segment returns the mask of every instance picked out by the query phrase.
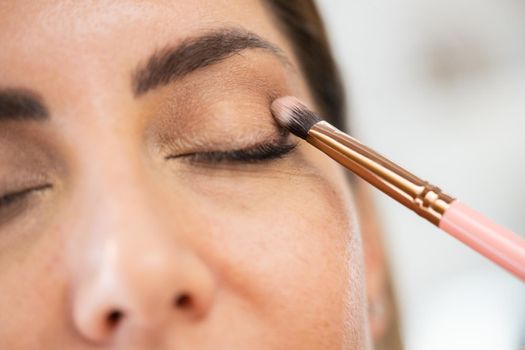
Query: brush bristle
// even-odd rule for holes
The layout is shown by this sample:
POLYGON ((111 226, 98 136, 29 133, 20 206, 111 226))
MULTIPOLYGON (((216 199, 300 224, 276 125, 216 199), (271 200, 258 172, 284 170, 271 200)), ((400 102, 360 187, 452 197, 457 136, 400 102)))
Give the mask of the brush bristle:
POLYGON ((276 99, 271 106, 271 110, 275 118, 281 126, 288 130, 295 135, 304 139, 306 138, 311 127, 322 119, 312 111, 303 103, 295 97, 288 96, 276 99))

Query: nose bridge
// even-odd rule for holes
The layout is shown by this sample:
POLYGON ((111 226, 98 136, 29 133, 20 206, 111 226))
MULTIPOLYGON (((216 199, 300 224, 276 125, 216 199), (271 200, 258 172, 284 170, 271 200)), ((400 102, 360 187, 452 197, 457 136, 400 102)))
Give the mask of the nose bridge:
MULTIPOLYGON (((164 221, 165 214, 160 202, 162 202, 161 194, 156 198, 157 193, 153 180, 141 174, 142 170, 137 167, 123 166, 119 170, 104 176, 89 192, 93 194, 92 202, 94 229, 104 235, 109 236, 122 247, 145 249, 149 245, 165 245, 167 240, 173 240, 176 231, 166 232, 170 230, 170 222, 164 221), (142 240, 142 246, 138 247, 128 245, 142 240)), ((178 203, 170 203, 170 205, 176 207, 178 203)))
POLYGON ((142 261, 144 266, 160 264, 160 260, 167 256, 175 256, 175 250, 181 250, 180 243, 176 241, 181 235, 180 225, 173 220, 173 214, 184 206, 176 201, 166 201, 167 197, 160 187, 153 170, 148 169, 150 165, 145 159, 142 145, 132 139, 137 136, 133 130, 120 128, 116 125, 106 125, 107 129, 97 123, 97 127, 89 127, 82 138, 94 140, 98 132, 99 141, 91 146, 91 151, 86 156, 80 157, 78 168, 78 180, 75 191, 74 211, 78 216, 73 235, 79 236, 76 242, 83 242, 78 247, 85 251, 84 246, 97 252, 90 255, 100 257, 111 257, 111 264, 116 266, 121 265, 129 266, 142 261), (136 257, 127 262, 127 255, 136 257))
MULTIPOLYGON (((92 215, 99 221, 99 225, 110 226, 115 226, 115 229, 106 228, 106 234, 117 233, 124 228, 128 232, 127 236, 142 234, 149 231, 149 242, 153 242, 154 234, 162 231, 161 226, 167 223, 159 218, 165 214, 161 206, 163 194, 160 190, 153 171, 147 168, 151 166, 144 156, 143 146, 131 139, 132 130, 126 130, 102 135, 101 142, 96 147, 97 159, 84 159, 81 171, 83 179, 81 186, 83 192, 81 196, 85 202, 91 203, 90 209, 94 210, 92 215)), ((174 202, 169 205, 176 206, 179 204, 174 202)), ((157 239, 162 237, 157 235, 157 239)))
POLYGON ((83 208, 79 211, 84 214, 84 228, 89 231, 86 238, 103 242, 110 242, 114 246, 119 247, 119 252, 125 249, 138 249, 137 242, 141 241, 147 235, 148 239, 143 242, 151 245, 155 244, 160 240, 167 240, 167 235, 162 232, 163 221, 159 218, 162 214, 156 209, 155 202, 150 198, 154 196, 154 189, 150 181, 141 174, 142 169, 130 161, 125 161, 121 157, 110 159, 102 155, 93 167, 86 174, 79 197, 83 204, 83 208))
POLYGON ((158 328, 160 324, 172 318, 181 319, 194 319, 206 314, 214 294, 214 278, 206 265, 194 250, 188 240, 182 238, 192 229, 191 218, 187 216, 182 222, 182 214, 172 214, 184 209, 184 203, 171 200, 162 192, 155 179, 139 162, 112 161, 106 154, 91 172, 92 179, 86 179, 81 202, 88 203, 79 210, 80 218, 73 234, 76 238, 70 246, 73 275, 73 317, 79 331, 92 340, 104 341, 112 338, 116 321, 123 330, 132 325, 137 332, 137 327, 147 329, 153 324, 158 328))

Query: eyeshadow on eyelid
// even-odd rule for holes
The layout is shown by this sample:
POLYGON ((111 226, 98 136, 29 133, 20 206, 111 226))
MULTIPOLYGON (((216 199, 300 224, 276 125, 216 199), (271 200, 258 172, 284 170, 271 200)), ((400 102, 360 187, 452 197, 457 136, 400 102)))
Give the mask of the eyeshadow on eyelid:
POLYGON ((239 162, 253 162, 268 160, 275 158, 280 158, 293 150, 296 145, 291 143, 287 133, 277 132, 274 135, 261 137, 253 137, 253 140, 245 141, 232 140, 232 141, 221 140, 215 143, 210 141, 202 143, 197 142, 183 151, 175 149, 166 159, 171 159, 185 157, 197 161, 205 161, 205 160, 218 162, 222 161, 239 162))
POLYGON ((204 125, 200 128, 200 122, 184 130, 177 128, 175 122, 171 125, 167 125, 157 132, 150 132, 150 138, 152 142, 153 149, 159 154, 174 153, 184 153, 214 151, 229 151, 243 149, 257 144, 282 142, 286 139, 287 135, 284 130, 279 128, 277 124, 272 121, 268 123, 264 122, 254 123, 253 127, 242 123, 237 127, 232 123, 216 123, 204 125))
POLYGON ((231 79, 224 79, 225 73, 219 74, 213 73, 195 77, 176 86, 169 86, 159 93, 163 96, 155 95, 151 97, 157 102, 153 106, 156 110, 155 114, 165 120, 164 124, 171 124, 169 120, 175 118, 178 126, 182 125, 190 127, 199 121, 206 122, 213 118, 225 118, 220 114, 224 112, 237 115, 241 121, 264 119, 272 121, 270 106, 274 97, 290 92, 283 79, 269 78, 260 72, 243 74, 234 71, 230 73, 231 79))
MULTIPOLYGON (((158 155, 163 157, 170 153, 187 153, 199 151, 212 151, 237 150, 263 141, 277 138, 283 131, 275 121, 271 113, 270 106, 274 92, 265 89, 257 91, 235 88, 234 92, 226 94, 222 85, 219 89, 202 91, 194 95, 187 91, 181 93, 179 89, 173 89, 173 96, 169 90, 166 96, 157 101, 156 111, 150 119, 151 123, 147 129, 147 137, 152 150, 158 155)), ((219 84, 213 84, 215 89, 219 84)))

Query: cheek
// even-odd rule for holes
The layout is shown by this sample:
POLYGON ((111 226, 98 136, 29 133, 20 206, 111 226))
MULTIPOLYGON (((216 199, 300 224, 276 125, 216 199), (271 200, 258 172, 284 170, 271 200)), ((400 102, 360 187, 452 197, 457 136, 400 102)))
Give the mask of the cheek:
POLYGON ((26 248, 19 250, 13 255, 6 257, 9 261, 0 261, 0 285, 8 286, 0 296, 0 340, 8 342, 12 347, 5 348, 37 348, 42 345, 35 342, 47 342, 47 339, 55 336, 63 326, 63 317, 66 313, 66 272, 63 251, 63 236, 57 228, 49 228, 44 232, 38 232, 42 237, 26 248), (28 337, 29 332, 34 335, 28 337))
POLYGON ((351 197, 348 187, 343 178, 328 163, 329 175, 320 173, 303 176, 289 176, 281 178, 252 178, 237 179, 234 185, 222 186, 211 184, 215 192, 206 192, 206 198, 199 198, 203 217, 207 217, 206 226, 211 229, 206 237, 208 250, 202 254, 217 271, 226 288, 236 295, 242 295, 254 312, 287 334, 301 332, 301 337, 309 336, 304 331, 319 339, 322 334, 326 339, 343 338, 344 325, 361 323, 362 311, 357 309, 362 305, 362 260, 359 234, 352 216, 351 197))

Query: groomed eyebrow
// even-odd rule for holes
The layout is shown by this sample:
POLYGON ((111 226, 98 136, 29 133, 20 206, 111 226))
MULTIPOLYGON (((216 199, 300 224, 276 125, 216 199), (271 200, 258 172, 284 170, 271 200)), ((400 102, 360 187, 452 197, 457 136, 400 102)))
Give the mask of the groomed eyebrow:
POLYGON ((136 97, 140 96, 151 90, 170 83, 198 69, 214 64, 248 49, 262 49, 274 55, 286 66, 291 66, 290 62, 284 54, 282 50, 257 34, 238 28, 224 28, 206 33, 202 35, 186 39, 174 47, 168 47, 155 52, 146 62, 148 62, 136 70, 132 77, 133 91, 136 97))
POLYGON ((46 120, 49 116, 49 112, 40 96, 33 92, 21 89, 0 89, 0 122, 4 121, 21 120, 46 120))

